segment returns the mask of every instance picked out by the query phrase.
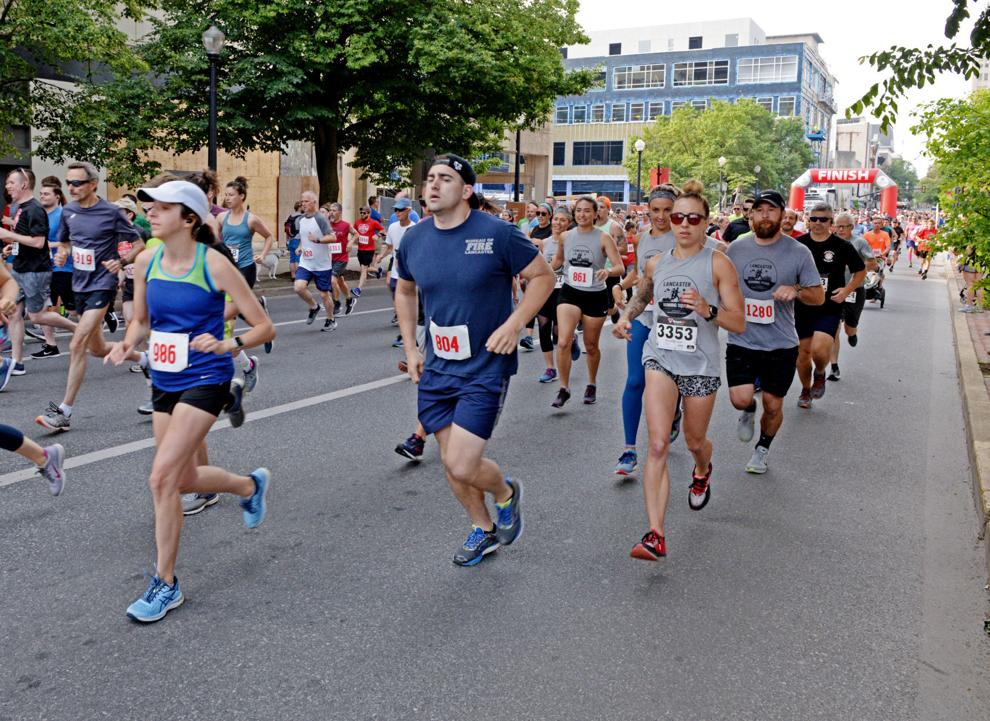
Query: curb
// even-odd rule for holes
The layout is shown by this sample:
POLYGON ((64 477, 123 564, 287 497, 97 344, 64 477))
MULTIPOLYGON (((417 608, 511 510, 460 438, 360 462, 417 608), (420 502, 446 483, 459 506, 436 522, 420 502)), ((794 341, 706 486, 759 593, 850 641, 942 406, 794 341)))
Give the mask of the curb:
POLYGON ((946 287, 949 293, 949 303, 953 319, 953 329, 967 437, 973 472, 973 492, 980 525, 978 539, 984 543, 987 577, 990 582, 990 543, 986 542, 990 534, 990 397, 965 316, 958 312, 960 306, 959 297, 960 285, 950 265, 946 287))

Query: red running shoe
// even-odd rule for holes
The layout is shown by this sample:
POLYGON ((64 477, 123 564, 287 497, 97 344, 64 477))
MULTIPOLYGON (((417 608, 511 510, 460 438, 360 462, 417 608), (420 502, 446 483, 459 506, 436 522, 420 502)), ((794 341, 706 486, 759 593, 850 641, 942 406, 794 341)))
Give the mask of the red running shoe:
POLYGON ((642 540, 633 547, 630 553, 631 557, 643 560, 658 561, 666 556, 666 547, 665 538, 657 533, 656 531, 651 529, 648 533, 643 536, 642 540))
POLYGON ((713 468, 710 462, 706 475, 699 476, 692 473, 692 482, 689 494, 689 507, 693 510, 698 511, 704 508, 710 500, 710 478, 713 468))

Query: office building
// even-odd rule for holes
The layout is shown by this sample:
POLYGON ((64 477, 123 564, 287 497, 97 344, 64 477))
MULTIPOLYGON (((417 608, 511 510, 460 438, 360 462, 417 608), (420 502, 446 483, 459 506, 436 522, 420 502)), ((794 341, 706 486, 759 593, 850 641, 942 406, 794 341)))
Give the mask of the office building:
POLYGON ((582 96, 558 97, 553 118, 553 194, 560 196, 595 193, 620 201, 635 200, 635 177, 630 184, 622 159, 633 151, 630 146, 649 123, 682 107, 705 109, 712 100, 734 101, 749 97, 777 116, 801 118, 810 141, 819 149, 829 134, 835 112, 833 93, 835 81, 817 50, 824 40, 815 33, 769 36, 750 18, 591 32, 589 44, 562 48, 566 69, 601 68, 597 84, 582 96))

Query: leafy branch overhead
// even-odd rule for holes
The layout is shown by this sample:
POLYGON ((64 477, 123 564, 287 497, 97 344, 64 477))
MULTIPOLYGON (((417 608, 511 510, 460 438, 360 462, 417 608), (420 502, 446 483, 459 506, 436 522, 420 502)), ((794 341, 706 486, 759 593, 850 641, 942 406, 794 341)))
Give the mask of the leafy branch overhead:
POLYGON ((214 21, 229 38, 221 56, 218 141, 221 148, 238 156, 252 150, 279 151, 290 141, 313 142, 322 200, 337 198, 339 183, 337 157, 351 147, 357 152, 353 164, 376 181, 386 181, 422 158, 429 148, 469 154, 498 151, 506 129, 537 127, 548 120, 556 96, 582 93, 592 79, 590 72, 565 73, 558 48, 586 40, 575 20, 578 0, 546 0, 520 3, 516 0, 305 0, 162 0, 152 31, 136 48, 154 75, 119 78, 81 98, 81 109, 56 118, 62 129, 43 149, 50 155, 87 153, 111 166, 119 158, 117 173, 140 168, 140 157, 149 142, 176 153, 205 146, 208 126, 206 95, 208 65, 199 36, 214 21), (94 130, 83 127, 86 117, 96 117, 112 151, 99 159, 94 130))
MULTIPOLYGON (((947 46, 937 46, 930 44, 925 48, 910 48, 898 46, 860 58, 860 63, 870 65, 887 76, 882 81, 875 84, 847 110, 847 117, 862 114, 868 110, 879 119, 885 132, 893 125, 899 112, 898 101, 910 90, 934 83, 937 75, 944 73, 955 73, 970 78, 978 75, 981 58, 990 57, 990 7, 985 7, 979 12, 969 37, 970 47, 953 42, 947 46)), ((971 15, 971 7, 978 4, 969 0, 952 0, 953 8, 946 22, 944 34, 951 41, 959 35, 962 25, 971 15)))

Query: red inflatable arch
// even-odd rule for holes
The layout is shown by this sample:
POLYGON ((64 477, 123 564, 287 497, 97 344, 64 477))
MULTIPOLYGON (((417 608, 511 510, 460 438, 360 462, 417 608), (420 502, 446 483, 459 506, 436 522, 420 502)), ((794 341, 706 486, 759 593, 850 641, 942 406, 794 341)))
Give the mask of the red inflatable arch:
POLYGON ((874 185, 881 190, 881 210, 887 217, 895 217, 897 213, 897 203, 898 193, 896 183, 878 168, 870 169, 810 169, 792 183, 789 202, 790 207, 799 210, 803 208, 806 189, 813 184, 850 184, 869 183, 874 185))

